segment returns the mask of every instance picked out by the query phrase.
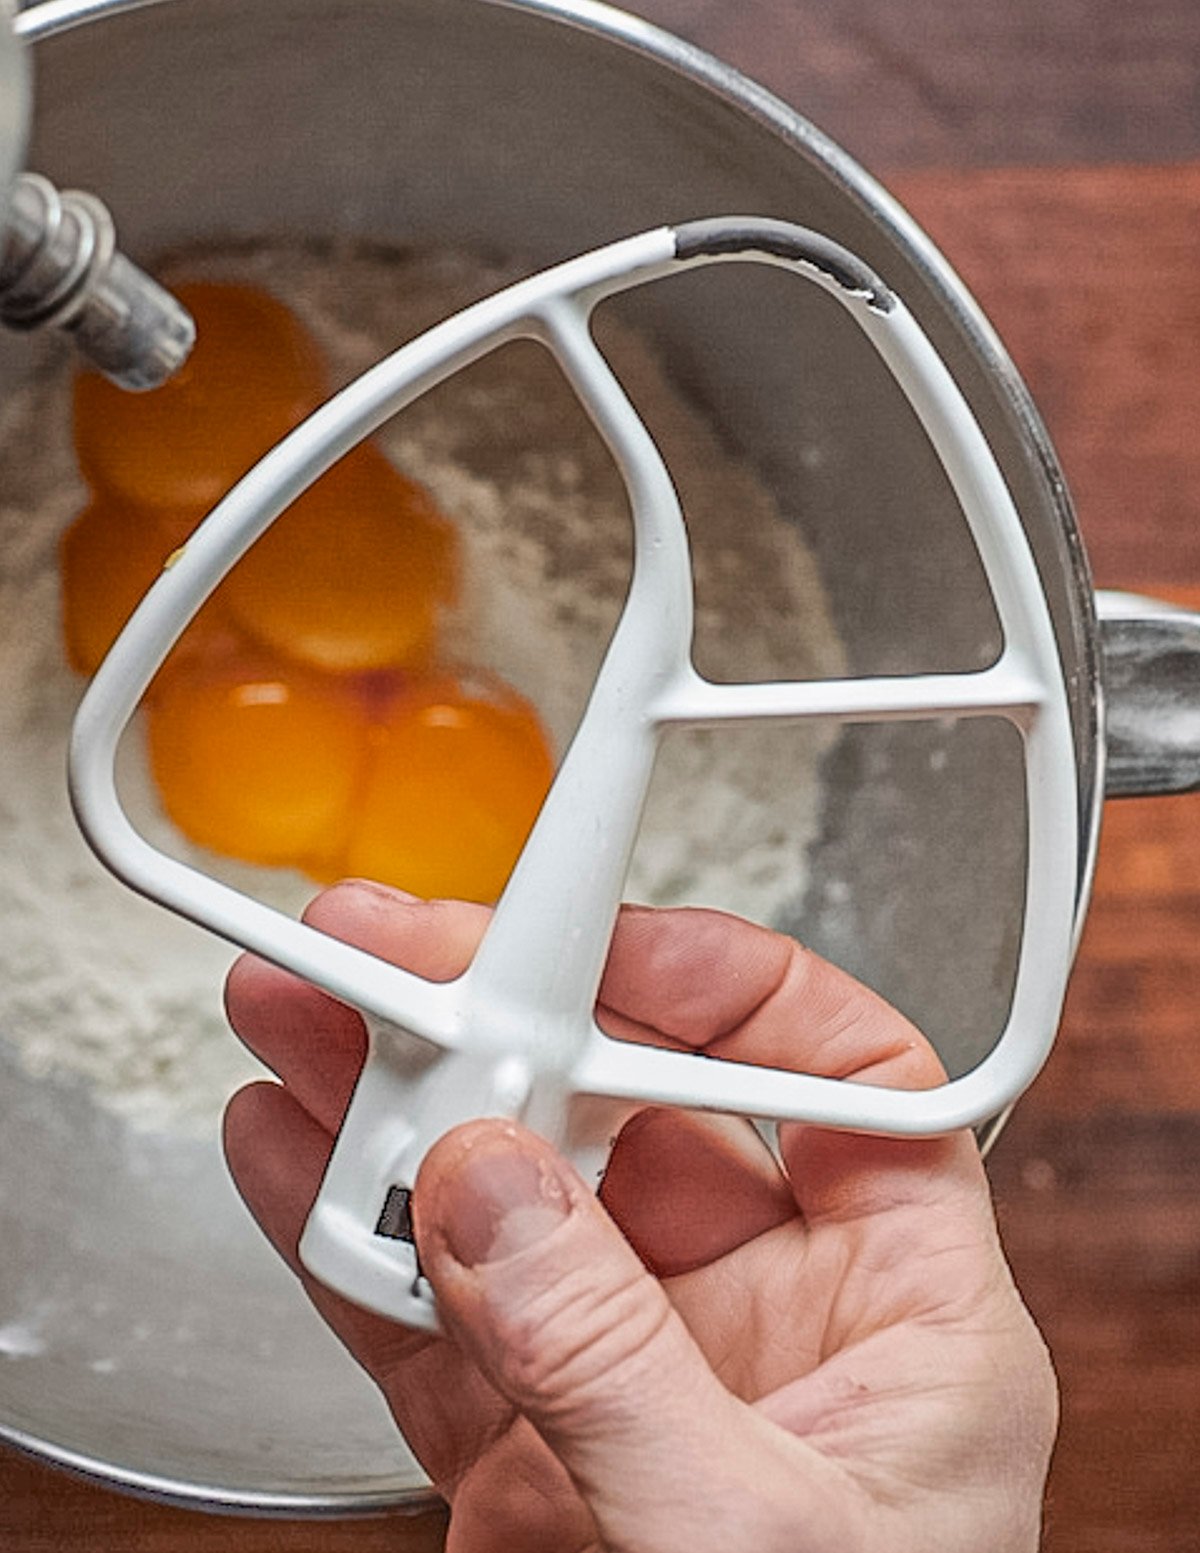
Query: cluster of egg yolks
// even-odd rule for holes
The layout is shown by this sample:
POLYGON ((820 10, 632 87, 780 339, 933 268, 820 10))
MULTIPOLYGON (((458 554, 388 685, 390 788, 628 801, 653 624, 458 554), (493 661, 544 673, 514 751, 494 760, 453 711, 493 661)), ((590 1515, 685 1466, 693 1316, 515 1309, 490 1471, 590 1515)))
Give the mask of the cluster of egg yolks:
MULTIPOLYGON (((188 838, 212 850, 260 865, 300 867, 321 881, 352 872, 423 894, 489 901, 497 897, 535 818, 553 773, 549 747, 534 709, 508 687, 480 675, 461 676, 436 666, 438 612, 457 596, 458 554, 455 532, 423 489, 400 474, 374 446, 364 443, 320 479, 256 543, 197 616, 151 687, 146 704, 150 765, 165 811, 188 838)), ((176 379, 147 395, 127 396, 93 375, 78 379, 75 401, 75 437, 80 467, 95 494, 61 545, 64 637, 71 666, 91 674, 162 566, 229 486, 326 396, 320 353, 292 314, 273 298, 240 286, 202 284, 177 288, 199 326, 193 356, 176 379)))

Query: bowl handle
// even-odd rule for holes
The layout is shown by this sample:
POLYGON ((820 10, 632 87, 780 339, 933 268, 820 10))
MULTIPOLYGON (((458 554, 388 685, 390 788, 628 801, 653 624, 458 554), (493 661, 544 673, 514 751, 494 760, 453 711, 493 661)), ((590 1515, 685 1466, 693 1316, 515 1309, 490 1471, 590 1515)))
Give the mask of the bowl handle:
POLYGON ((1200 614, 1149 597, 1103 590, 1097 594, 1104 693, 1107 758, 1105 797, 1151 796, 1200 790, 1200 614))

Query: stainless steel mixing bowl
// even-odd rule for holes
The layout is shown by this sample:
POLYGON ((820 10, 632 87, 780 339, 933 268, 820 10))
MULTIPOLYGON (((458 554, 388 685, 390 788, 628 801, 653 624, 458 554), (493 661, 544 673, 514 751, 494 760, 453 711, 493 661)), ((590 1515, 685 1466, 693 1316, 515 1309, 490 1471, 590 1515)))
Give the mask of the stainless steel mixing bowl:
MULTIPOLYGON (((444 0, 180 0, 139 6, 104 0, 52 0, 23 14, 38 74, 30 166, 104 193, 137 257, 197 240, 348 235, 512 254, 533 267, 664 221, 738 211, 798 220, 855 249, 905 297, 943 352, 988 435, 1023 516, 1053 613, 1073 712, 1078 764, 1079 910, 1084 906, 1102 784, 1098 623, 1078 536, 1056 461, 1022 384, 960 283, 906 215, 846 156, 788 108, 692 47, 591 2, 444 0)), ((29 1079, 0 1047, 4 1185, 0 1209, 0 1326, 38 1334, 0 1358, 0 1432, 15 1444, 114 1483, 184 1502, 279 1513, 346 1513, 420 1498, 424 1480, 397 1444, 382 1406, 249 1225, 226 1179, 216 1146, 132 1133, 74 1089, 29 1079)), ((810 289, 741 266, 710 282, 683 280, 639 294, 634 321, 652 334, 674 375, 797 515, 820 562, 852 673, 976 667, 996 649, 996 626, 977 558, 927 444, 898 393, 834 306, 810 289)), ((825 819, 808 890, 784 924, 863 975, 925 1025, 955 1072, 973 1065, 1002 1020, 1017 933, 1024 838, 1016 753, 1004 731, 980 724, 845 731, 829 762, 825 819)), ((0 384, 12 385, 32 359, 24 344, 0 344, 0 384)))

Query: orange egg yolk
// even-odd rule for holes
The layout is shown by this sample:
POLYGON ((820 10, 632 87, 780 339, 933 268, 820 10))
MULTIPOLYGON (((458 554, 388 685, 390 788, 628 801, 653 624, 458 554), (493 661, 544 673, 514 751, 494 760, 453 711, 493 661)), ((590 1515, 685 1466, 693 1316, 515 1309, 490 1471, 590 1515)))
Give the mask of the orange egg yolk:
MULTIPOLYGON (((59 547, 63 631, 69 663, 78 673, 93 674, 142 597, 192 527, 191 518, 178 513, 148 514, 98 495, 64 535, 59 547)), ((191 643, 222 614, 217 596, 207 603, 184 636, 191 643)))
POLYGON ((93 372, 77 378, 74 406, 75 445, 83 477, 93 490, 150 511, 161 508, 190 511, 196 519, 206 513, 253 464, 327 397, 326 370, 314 342, 288 308, 266 294, 240 286, 199 283, 173 288, 196 320, 197 338, 191 356, 179 373, 164 385, 147 393, 129 394, 93 372))
MULTIPOLYGON (((364 443, 325 475, 251 548, 193 622, 151 686, 145 704, 151 770, 168 817, 195 843, 251 864, 300 868, 323 882, 346 873, 372 877, 422 895, 492 901, 499 895, 548 790, 554 764, 533 706, 497 681, 451 673, 437 665, 439 615, 458 596, 458 537, 424 490, 397 471, 376 447, 364 443)), ((241 286, 194 285, 177 288, 198 322, 193 358, 174 381, 148 395, 125 395, 92 375, 77 381, 74 434, 81 468, 95 495, 61 543, 63 629, 69 662, 82 673, 93 673, 142 595, 197 522, 242 474, 325 396, 325 369, 314 344, 291 312, 269 297, 241 286)))
POLYGON ((244 630, 265 645, 319 668, 341 672, 424 665, 433 655, 439 609, 455 595, 458 569, 456 535, 422 488, 400 474, 372 444, 361 445, 326 474, 282 515, 236 567, 225 585, 230 612, 244 630))
POLYGON ((553 775, 553 763, 544 732, 532 705, 511 691, 482 693, 453 678, 414 684, 400 695, 372 730, 370 757, 341 873, 378 879, 422 896, 444 896, 489 903, 499 896, 537 815, 553 775))
POLYGON ((215 851, 258 865, 307 867, 322 872, 344 844, 352 803, 359 788, 367 749, 367 731, 356 704, 332 686, 296 667, 265 663, 223 667, 191 661, 169 676, 148 704, 147 721, 151 768, 167 815, 192 840, 215 851))

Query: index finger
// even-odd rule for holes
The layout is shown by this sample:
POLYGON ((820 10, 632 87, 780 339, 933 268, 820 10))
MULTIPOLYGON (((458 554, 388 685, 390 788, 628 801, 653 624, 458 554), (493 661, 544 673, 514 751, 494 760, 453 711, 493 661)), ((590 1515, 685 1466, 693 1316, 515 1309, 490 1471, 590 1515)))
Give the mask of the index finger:
MULTIPOLYGON (((337 1131, 366 1054, 366 1031, 357 1011, 294 975, 252 955, 242 955, 231 969, 226 984, 226 1011, 232 1027, 249 1049, 282 1080, 310 1115, 329 1133, 337 1131)), ((303 919, 309 925, 436 981, 451 980, 468 965, 488 918, 484 908, 463 902, 427 902, 369 881, 350 880, 324 890, 308 906, 303 919)))
POLYGON ((902 1014, 862 983, 789 937, 723 912, 694 908, 666 910, 627 907, 618 922, 609 963, 601 988, 601 1024, 618 1038, 705 1052, 708 1056, 898 1088, 926 1089, 945 1081, 945 1071, 927 1039, 902 1014))
MULTIPOLYGON (((602 990, 602 1024, 617 1038, 704 1052, 708 1056, 900 1089, 924 1089, 945 1082, 946 1073, 931 1044, 911 1022, 872 990, 794 940, 744 920, 706 909, 659 911, 638 908, 623 913, 602 990)), ((953 1195, 972 1215, 986 1211, 987 1195, 980 1156, 970 1133, 935 1139, 876 1138, 792 1123, 780 1127, 780 1149, 795 1200, 807 1219, 874 1220, 876 1230, 908 1220, 907 1209, 923 1210, 936 1196, 953 1195)))

